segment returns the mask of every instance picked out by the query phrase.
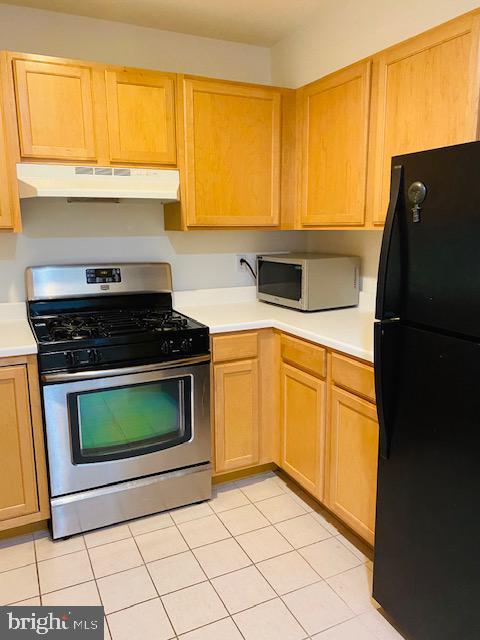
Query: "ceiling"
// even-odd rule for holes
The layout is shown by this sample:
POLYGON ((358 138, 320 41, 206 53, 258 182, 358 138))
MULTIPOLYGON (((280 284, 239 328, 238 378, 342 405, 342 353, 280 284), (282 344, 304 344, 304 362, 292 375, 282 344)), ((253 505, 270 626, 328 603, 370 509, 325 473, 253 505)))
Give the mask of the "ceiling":
POLYGON ((234 41, 264 46, 271 46, 294 31, 309 19, 320 7, 324 0, 0 0, 4 3, 91 17, 200 36, 234 41))

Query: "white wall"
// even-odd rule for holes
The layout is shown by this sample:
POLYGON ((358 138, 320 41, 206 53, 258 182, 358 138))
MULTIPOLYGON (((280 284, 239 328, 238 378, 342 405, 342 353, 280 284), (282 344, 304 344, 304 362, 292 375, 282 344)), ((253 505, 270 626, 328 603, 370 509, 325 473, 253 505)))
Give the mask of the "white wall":
MULTIPOLYGON (((21 235, 0 234, 0 302, 24 299, 23 273, 26 266, 36 264, 120 260, 166 260, 172 263, 175 289, 235 286, 251 283, 250 275, 237 271, 235 254, 277 250, 304 248, 307 234, 271 232, 164 232, 162 207, 154 202, 113 205, 95 204, 70 204, 57 200, 30 200, 22 203, 24 229, 21 235)), ((270 82, 270 51, 264 48, 137 27, 116 23, 0 4, 0 49, 9 49, 167 70, 264 83, 270 82)))
POLYGON ((0 4, 0 49, 6 49, 51 55, 178 72, 183 72, 244 81, 263 83, 270 83, 270 52, 268 48, 199 37, 95 19, 9 5, 0 4))
POLYGON ((272 80, 274 84, 295 87, 300 86, 367 56, 479 6, 479 0, 322 0, 321 7, 305 26, 272 47, 272 80))

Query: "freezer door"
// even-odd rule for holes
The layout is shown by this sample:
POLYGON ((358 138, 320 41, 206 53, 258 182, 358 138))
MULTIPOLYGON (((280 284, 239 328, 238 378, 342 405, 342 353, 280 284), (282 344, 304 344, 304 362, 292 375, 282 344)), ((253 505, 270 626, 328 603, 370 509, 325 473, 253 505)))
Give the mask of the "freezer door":
POLYGON ((480 337, 480 208, 480 141, 393 158, 392 188, 395 182, 395 167, 401 166, 403 173, 397 207, 390 207, 387 217, 379 276, 379 288, 377 304, 377 317, 381 319, 398 316, 406 323, 467 336, 480 337))
MULTIPOLYGON (((480 592, 480 511, 478 507, 480 489, 480 344, 401 325, 395 329, 396 353, 394 392, 390 393, 385 428, 388 435, 388 455, 379 457, 373 596, 406 635, 416 640, 478 640, 480 636, 480 617, 478 611, 480 592)), ((387 330, 378 339, 392 342, 392 336, 387 330)), ((379 343, 380 356, 385 346, 379 343)), ((393 391, 387 380, 387 390, 393 391)))

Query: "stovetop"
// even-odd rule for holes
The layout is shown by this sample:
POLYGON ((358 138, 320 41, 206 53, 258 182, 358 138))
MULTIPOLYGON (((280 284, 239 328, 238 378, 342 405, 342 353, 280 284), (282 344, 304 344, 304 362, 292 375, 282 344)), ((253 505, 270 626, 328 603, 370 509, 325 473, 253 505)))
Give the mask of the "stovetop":
POLYGON ((98 298, 76 298, 57 300, 30 301, 29 306, 29 317, 31 326, 38 343, 40 373, 69 372, 146 364, 186 359, 196 356, 209 354, 209 332, 207 327, 172 309, 170 294, 157 293, 113 296, 98 298))

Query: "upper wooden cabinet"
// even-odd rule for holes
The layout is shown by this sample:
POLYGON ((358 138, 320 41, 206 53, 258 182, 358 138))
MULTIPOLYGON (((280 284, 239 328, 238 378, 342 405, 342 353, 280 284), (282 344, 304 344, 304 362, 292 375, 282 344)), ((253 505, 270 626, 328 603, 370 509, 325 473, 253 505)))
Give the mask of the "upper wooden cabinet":
POLYGON ((465 15, 383 52, 374 58, 374 128, 372 132, 372 180, 373 224, 383 224, 388 205, 391 160, 392 156, 471 141, 477 139, 480 70, 479 63, 479 13, 465 15))
POLYGON ((20 149, 23 158, 42 158, 60 160, 69 160, 92 161, 96 159, 95 133, 93 109, 92 76, 92 68, 86 65, 58 64, 42 61, 14 59, 13 64, 18 117, 20 149))
POLYGON ((301 131, 300 211, 300 226, 361 226, 365 221, 367 166, 367 152, 369 125, 370 85, 370 60, 349 67, 302 88, 298 94, 301 131))
POLYGON ((185 209, 187 226, 211 227, 248 226, 274 226, 279 225, 281 157, 281 91, 265 87, 208 80, 186 78, 183 83, 184 141, 184 189, 182 193, 182 205, 185 209))
POLYGON ((163 74, 145 71, 107 70, 105 74, 110 158, 112 162, 155 164, 176 164, 175 116, 175 76, 171 74, 163 74))

